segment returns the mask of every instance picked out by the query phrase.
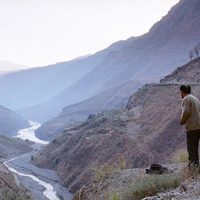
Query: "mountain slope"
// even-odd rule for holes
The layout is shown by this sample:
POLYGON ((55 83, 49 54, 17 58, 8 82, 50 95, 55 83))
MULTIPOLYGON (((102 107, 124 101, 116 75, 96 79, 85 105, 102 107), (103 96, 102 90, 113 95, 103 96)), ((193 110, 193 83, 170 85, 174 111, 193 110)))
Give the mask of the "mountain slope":
POLYGON ((104 113, 97 115, 94 119, 88 120, 86 122, 79 126, 66 131, 59 137, 52 141, 53 142, 39 154, 36 160, 37 164, 41 167, 49 167, 56 170, 63 183, 74 192, 90 181, 91 173, 92 168, 107 162, 117 159, 118 155, 122 155, 127 161, 127 167, 140 167, 149 165, 151 161, 154 162, 160 158, 164 162, 163 156, 165 159, 183 144, 184 139, 178 123, 178 110, 179 106, 176 98, 178 87, 164 87, 154 86, 148 86, 137 92, 135 96, 136 100, 130 100, 129 105, 134 101, 134 106, 125 111, 121 111, 112 113, 104 113), (166 107, 172 104, 172 102, 176 102, 170 110, 166 116, 166 107), (164 151, 165 157, 162 152, 163 146, 167 146, 170 145, 170 148, 164 151), (169 95, 168 91, 173 90, 173 94, 169 95), (156 99, 159 98, 159 104, 156 104, 156 99), (171 134, 177 133, 173 138, 171 134), (161 96, 162 95, 163 100, 160 102, 161 96), (180 140, 180 145, 176 146, 180 140), (171 116, 172 112, 176 113, 171 116), (167 98, 167 106, 166 104, 166 97, 167 98), (50 156, 49 152, 52 152, 50 156))
POLYGON ((23 128, 28 127, 28 122, 22 118, 17 114, 6 108, 2 106, 0 106, 0 135, 9 136, 15 136, 18 131, 23 128))
MULTIPOLYGON (((54 140, 45 148, 39 153, 35 160, 38 165, 42 167, 47 167, 56 170, 63 183, 74 192, 91 180, 91 172, 93 168, 105 163, 111 162, 117 159, 119 155, 126 159, 128 168, 139 167, 145 167, 152 163, 165 163, 170 161, 175 152, 181 148, 185 147, 185 135, 183 127, 180 126, 179 122, 181 106, 180 103, 181 98, 179 92, 180 85, 165 83, 167 84, 153 84, 147 85, 137 91, 134 95, 130 97, 129 101, 125 109, 100 113, 94 117, 87 120, 82 124, 73 128, 67 130, 60 136, 54 140)), ((191 73, 192 69, 196 73, 200 73, 200 58, 197 59, 178 69, 179 73, 181 70, 184 74, 191 73), (190 67, 195 65, 199 67, 190 67)), ((200 88, 198 82, 199 76, 192 81, 197 83, 192 86, 192 91, 200 99, 200 88)), ((170 76, 176 79, 177 71, 170 76)), ((162 80, 167 81, 168 77, 162 80)))
POLYGON ((134 93, 138 88, 142 86, 143 85, 134 81, 130 81, 128 82, 123 84, 115 88, 112 88, 105 91, 97 95, 79 103, 63 108, 63 110, 58 116, 43 124, 40 128, 36 130, 36 135, 40 138, 46 140, 51 140, 55 138, 59 134, 64 131, 64 129, 70 126, 72 126, 76 123, 78 123, 82 122, 87 119, 87 117, 98 113, 107 110, 115 109, 117 108, 124 107, 126 104, 130 95, 134 93))
MULTIPOLYGON (((25 116, 34 117, 38 116, 38 120, 42 113, 50 118, 61 112, 61 108, 71 104, 77 103, 95 95, 110 88, 115 87, 130 80, 139 81, 145 83, 154 81, 159 79, 173 70, 178 66, 184 64, 188 59, 189 50, 193 48, 199 41, 200 29, 200 4, 199 0, 181 0, 177 5, 173 7, 169 13, 160 21, 154 25, 148 33, 139 37, 129 38, 129 40, 117 42, 101 52, 105 55, 104 59, 83 77, 74 84, 67 88, 61 93, 53 98, 40 104, 22 111, 25 116)), ((97 54, 96 54, 91 57, 95 58, 97 54)))
POLYGON ((0 104, 12 109, 12 110, 16 110, 24 107, 31 106, 38 103, 49 99, 58 94, 71 84, 77 81, 81 77, 89 71, 97 64, 98 64, 103 57, 103 55, 99 56, 97 55, 94 60, 93 58, 84 57, 67 62, 59 63, 45 67, 40 67, 34 68, 27 70, 23 70, 16 72, 11 73, 1 76, 0 77, 0 91, 1 95, 0 104))

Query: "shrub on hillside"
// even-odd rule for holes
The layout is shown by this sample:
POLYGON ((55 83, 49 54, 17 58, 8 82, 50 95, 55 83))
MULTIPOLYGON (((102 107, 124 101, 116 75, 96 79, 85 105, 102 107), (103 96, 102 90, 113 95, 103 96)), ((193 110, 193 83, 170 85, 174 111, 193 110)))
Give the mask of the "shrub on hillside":
POLYGON ((112 191, 114 192, 107 192, 105 195, 105 200, 121 200, 120 194, 118 192, 112 191))
POLYGON ((180 173, 182 180, 195 179, 199 177, 200 173, 200 167, 196 168, 197 167, 193 167, 187 168, 189 167, 184 167, 181 171, 180 173))
POLYGON ((167 190, 168 189, 175 188, 179 186, 181 182, 181 176, 178 174, 166 174, 162 175, 153 175, 146 177, 141 178, 136 181, 133 185, 131 185, 126 194, 126 200, 139 200, 145 197, 149 196, 153 196, 160 192, 163 192, 167 190))
POLYGON ((175 162, 182 163, 188 162, 188 154, 186 150, 180 149, 182 150, 177 151, 173 157, 173 159, 175 162))
POLYGON ((94 174, 94 180, 95 182, 99 182, 103 181, 107 178, 111 176, 114 172, 117 172, 126 168, 126 162, 125 158, 121 155, 119 155, 116 161, 114 161, 111 163, 107 163, 103 165, 96 167, 95 166, 92 170, 94 174))

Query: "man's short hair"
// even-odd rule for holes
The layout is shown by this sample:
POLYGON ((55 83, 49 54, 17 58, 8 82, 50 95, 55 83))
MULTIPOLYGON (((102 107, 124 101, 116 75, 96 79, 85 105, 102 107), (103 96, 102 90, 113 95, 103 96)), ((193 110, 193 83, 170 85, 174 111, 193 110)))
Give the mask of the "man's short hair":
POLYGON ((186 94, 190 94, 191 92, 191 86, 189 85, 181 85, 180 87, 180 91, 181 91, 186 94))

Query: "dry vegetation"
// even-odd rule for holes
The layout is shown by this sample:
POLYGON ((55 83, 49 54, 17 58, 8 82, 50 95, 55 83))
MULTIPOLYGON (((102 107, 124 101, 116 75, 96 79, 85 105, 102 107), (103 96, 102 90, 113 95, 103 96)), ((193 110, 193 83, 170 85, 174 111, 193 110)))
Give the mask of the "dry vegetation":
POLYGON ((173 161, 177 163, 186 163, 188 160, 188 154, 186 150, 182 149, 179 150, 175 153, 173 157, 173 161))
POLYGON ((92 169, 92 170, 94 174, 94 181, 97 182, 101 182, 105 180, 105 179, 110 177, 114 172, 117 172, 126 168, 126 161, 124 157, 120 155, 117 160, 112 162, 113 163, 109 163, 99 166, 99 167, 97 166, 92 169))
POLYGON ((165 174, 163 175, 151 175, 151 176, 139 179, 128 189, 126 197, 127 200, 139 200, 143 198, 148 196, 152 196, 160 192, 163 192, 169 189, 178 187, 180 185, 181 181, 181 176, 178 174, 165 174))

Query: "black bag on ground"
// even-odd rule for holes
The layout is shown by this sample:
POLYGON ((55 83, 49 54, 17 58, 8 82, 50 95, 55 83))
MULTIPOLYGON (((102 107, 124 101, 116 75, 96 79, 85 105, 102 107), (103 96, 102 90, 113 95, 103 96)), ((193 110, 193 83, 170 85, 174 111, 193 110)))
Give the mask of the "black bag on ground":
POLYGON ((149 166, 151 167, 148 169, 146 169, 146 173, 149 174, 160 174, 167 173, 168 172, 167 168, 162 166, 163 165, 157 164, 153 164, 149 166))

